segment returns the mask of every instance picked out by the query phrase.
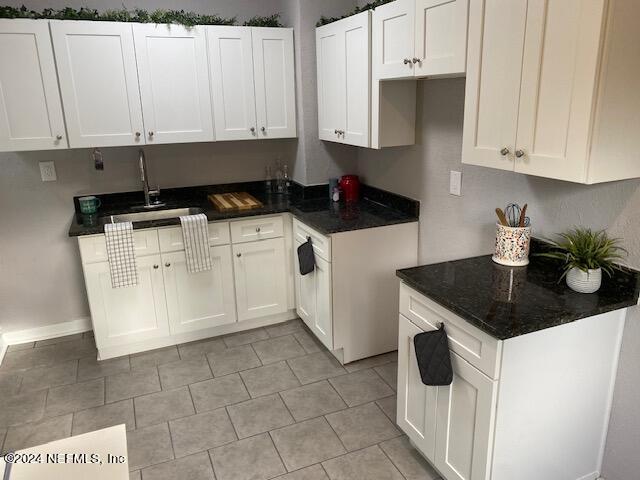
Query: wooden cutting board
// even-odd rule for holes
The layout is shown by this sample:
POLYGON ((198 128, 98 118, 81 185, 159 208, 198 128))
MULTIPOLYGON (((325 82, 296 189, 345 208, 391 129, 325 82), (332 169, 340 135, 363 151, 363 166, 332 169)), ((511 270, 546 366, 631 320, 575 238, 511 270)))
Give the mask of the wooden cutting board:
POLYGON ((253 196, 245 192, 232 192, 234 193, 211 194, 208 197, 218 211, 224 212, 231 211, 255 209, 263 207, 263 203, 254 198, 253 196))

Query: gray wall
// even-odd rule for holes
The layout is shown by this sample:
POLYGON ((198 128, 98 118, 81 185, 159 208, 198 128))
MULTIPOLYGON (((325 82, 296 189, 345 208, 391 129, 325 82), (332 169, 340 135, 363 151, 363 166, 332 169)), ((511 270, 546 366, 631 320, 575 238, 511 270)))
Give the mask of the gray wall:
MULTIPOLYGON (((425 80, 418 84, 417 145, 378 151, 360 149, 358 157, 358 171, 366 183, 407 195, 421 201, 419 263, 429 263, 490 253, 493 249, 495 216, 493 209, 512 201, 528 204, 535 234, 547 237, 574 225, 587 225, 596 228, 607 228, 614 235, 623 237, 629 253, 627 264, 640 269, 640 181, 632 180, 593 186, 585 186, 460 164, 461 151, 464 96, 464 79, 425 80), (450 170, 463 171, 462 197, 452 196, 448 194, 450 170)), ((607 480, 627 480, 638 477, 640 458, 637 453, 640 436, 640 313, 636 306, 629 311, 623 343, 603 471, 607 480)))

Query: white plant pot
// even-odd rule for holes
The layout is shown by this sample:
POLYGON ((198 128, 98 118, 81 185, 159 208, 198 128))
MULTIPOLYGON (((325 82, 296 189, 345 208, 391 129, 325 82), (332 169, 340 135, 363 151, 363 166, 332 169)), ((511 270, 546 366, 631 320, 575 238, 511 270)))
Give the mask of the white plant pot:
POLYGON ((602 273, 601 268, 595 269, 591 269, 586 272, 578 268, 574 267, 567 272, 566 279, 567 285, 573 290, 579 293, 594 293, 601 287, 602 273))

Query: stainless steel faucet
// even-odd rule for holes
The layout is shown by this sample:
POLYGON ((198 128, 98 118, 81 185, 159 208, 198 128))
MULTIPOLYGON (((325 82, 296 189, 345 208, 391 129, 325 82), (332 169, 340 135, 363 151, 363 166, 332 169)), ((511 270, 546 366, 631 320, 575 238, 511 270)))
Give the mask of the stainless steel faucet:
POLYGON ((160 194, 160 188, 150 189, 148 179, 147 168, 145 155, 143 149, 139 149, 139 166, 141 178, 141 182, 142 182, 145 200, 144 208, 147 209, 159 208, 166 205, 164 203, 159 201, 158 197, 160 194), (155 197, 152 202, 151 197, 155 197))

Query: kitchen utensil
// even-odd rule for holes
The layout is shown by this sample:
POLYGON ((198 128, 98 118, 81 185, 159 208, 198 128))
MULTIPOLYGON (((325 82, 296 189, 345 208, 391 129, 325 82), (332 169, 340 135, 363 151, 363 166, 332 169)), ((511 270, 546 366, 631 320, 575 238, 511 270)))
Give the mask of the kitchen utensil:
POLYGON ((528 206, 528 204, 525 204, 524 207, 523 207, 519 218, 518 227, 524 227, 527 219, 526 215, 526 211, 528 206))
POLYGON ((101 203, 100 199, 94 196, 85 196, 78 199, 79 204, 81 213, 86 215, 95 214, 98 208, 100 207, 101 203))
POLYGON ((504 213, 501 208, 496 208, 495 211, 499 219, 501 224, 504 226, 508 226, 507 218, 506 217, 504 213))
POLYGON ((346 202, 353 202, 358 201, 359 197, 359 190, 360 186, 359 177, 356 175, 345 175, 341 177, 339 186, 342 189, 344 198, 346 202))
MULTIPOLYGON (((522 210, 520 206, 516 203, 511 203, 506 207, 504 212, 507 219, 507 225, 511 227, 517 227, 520 225, 520 221, 522 214, 522 210)), ((531 223, 528 217, 524 216, 523 218, 524 226, 527 226, 531 223)))
POLYGON ((235 192, 231 193, 213 194, 208 196, 209 199, 213 204, 217 210, 222 212, 238 210, 248 210, 263 207, 263 203, 254 198, 253 196, 245 192, 235 192))

